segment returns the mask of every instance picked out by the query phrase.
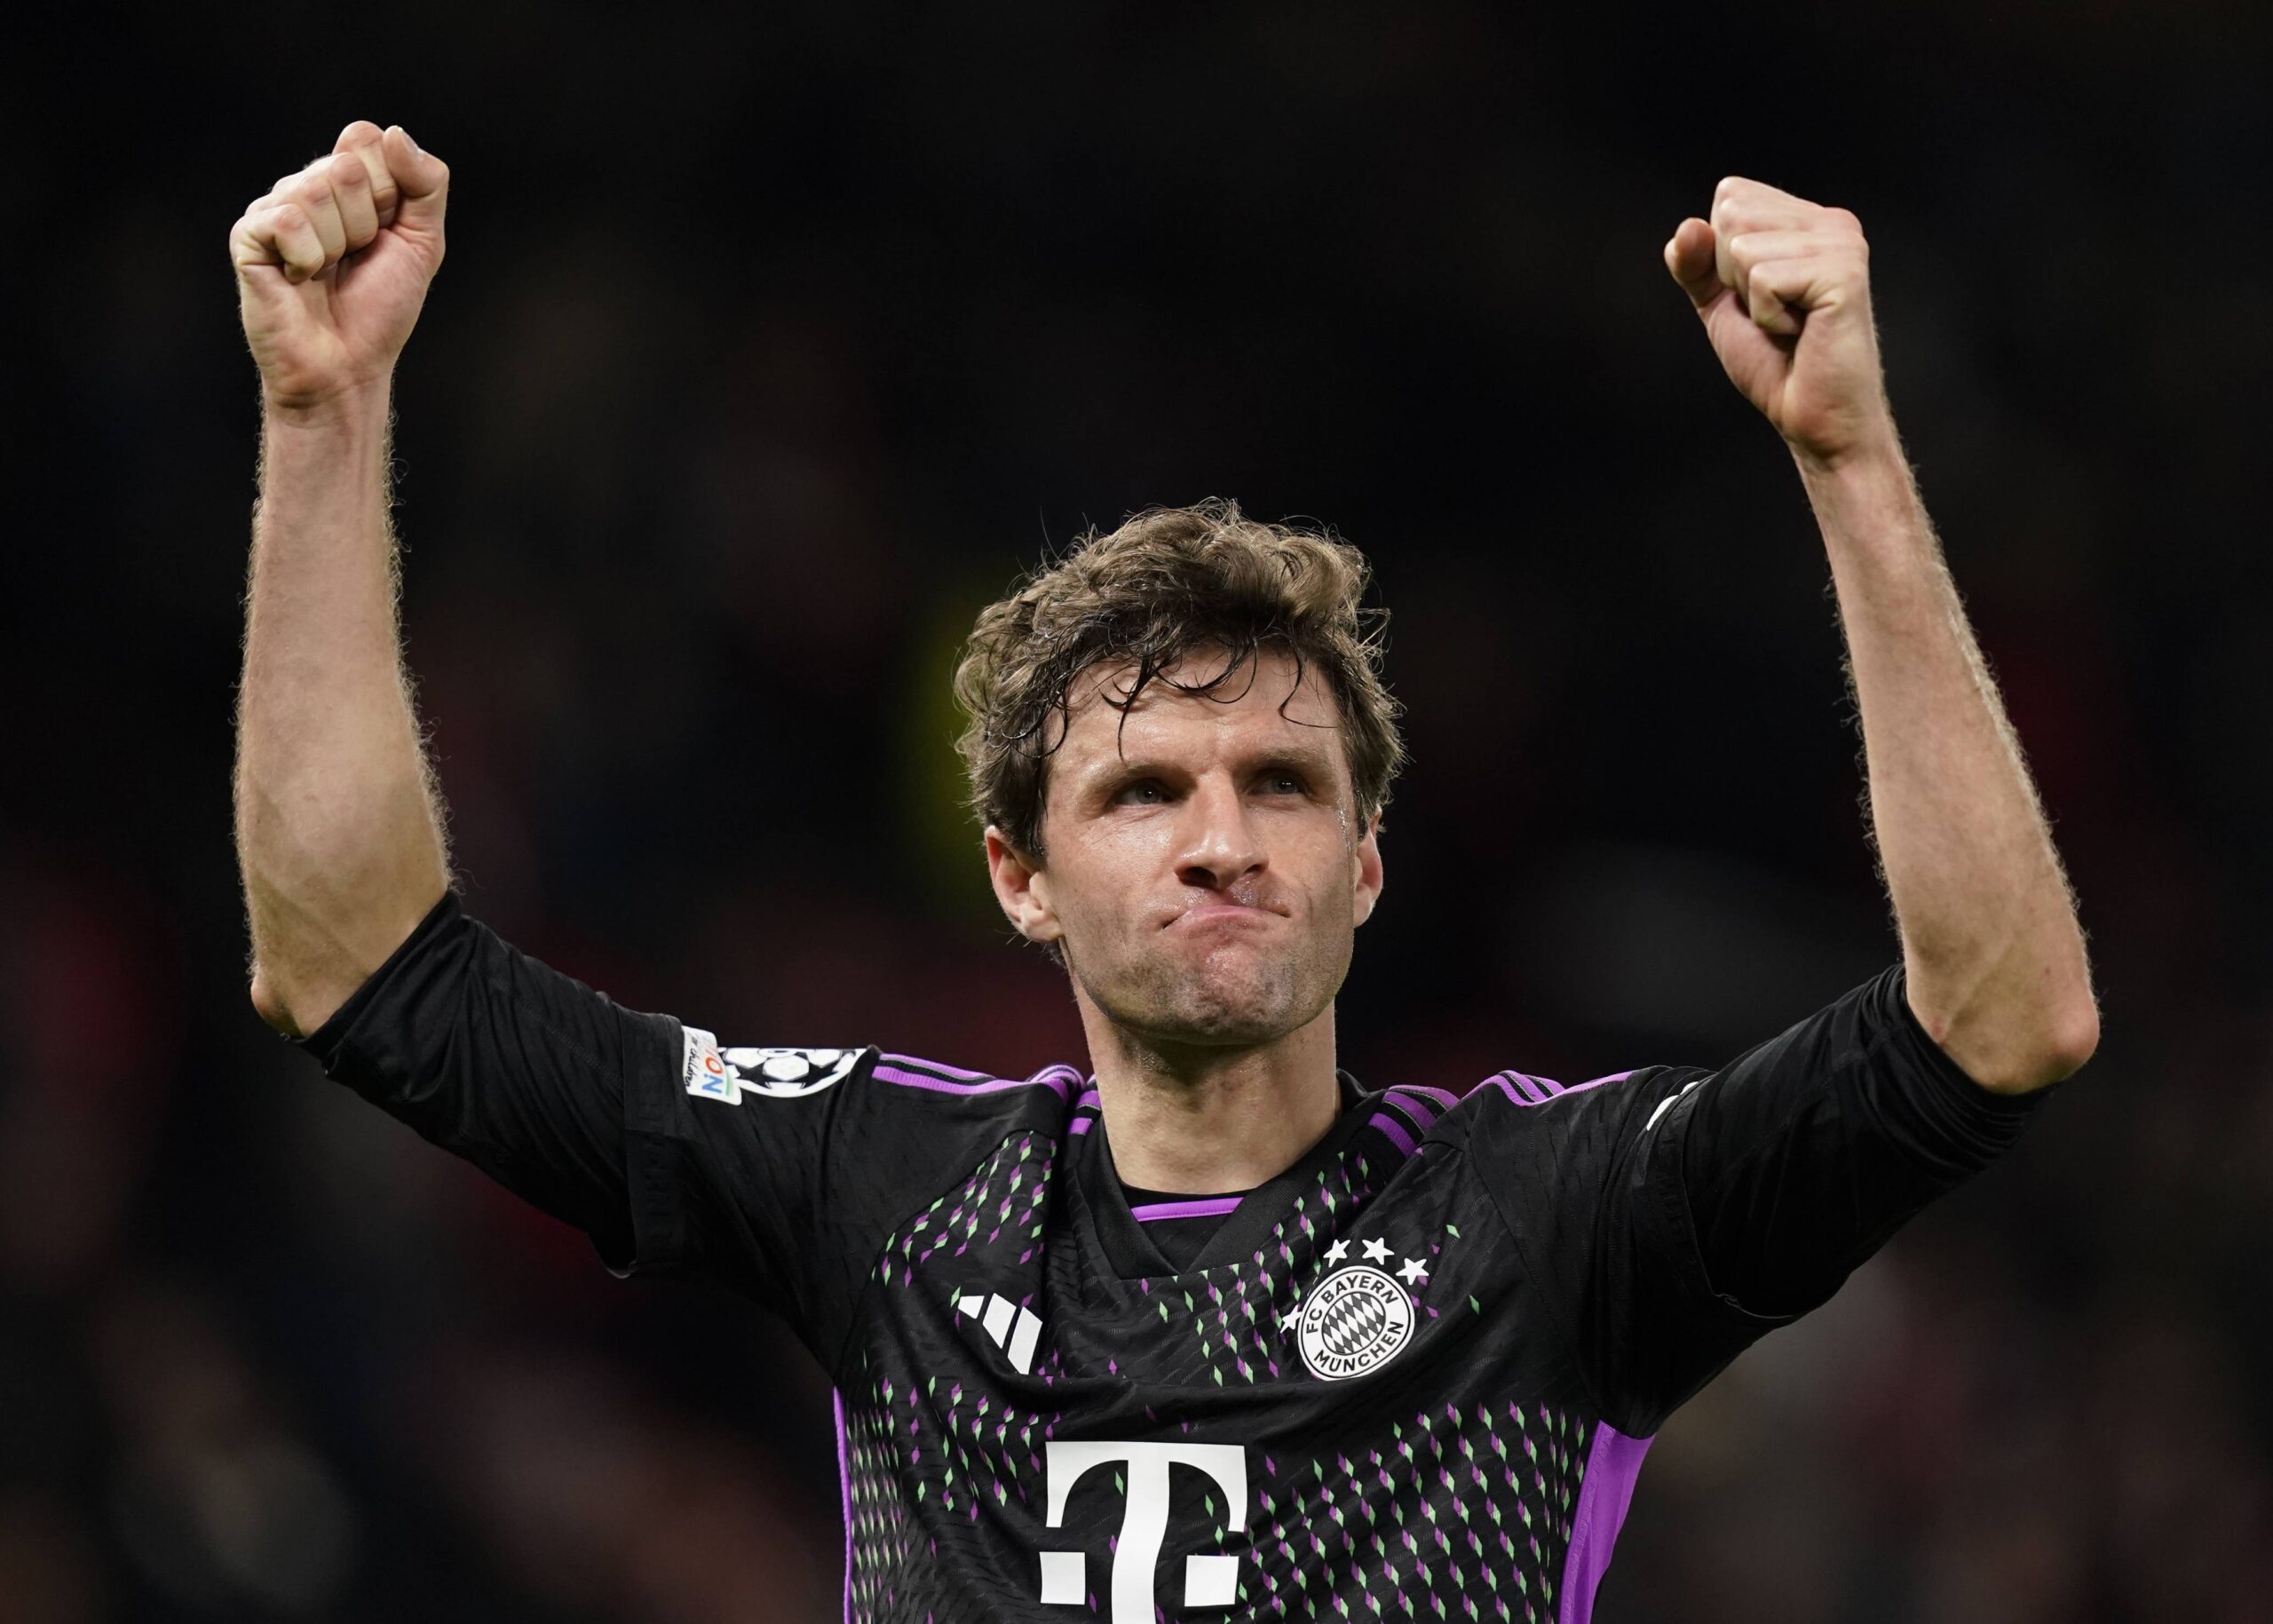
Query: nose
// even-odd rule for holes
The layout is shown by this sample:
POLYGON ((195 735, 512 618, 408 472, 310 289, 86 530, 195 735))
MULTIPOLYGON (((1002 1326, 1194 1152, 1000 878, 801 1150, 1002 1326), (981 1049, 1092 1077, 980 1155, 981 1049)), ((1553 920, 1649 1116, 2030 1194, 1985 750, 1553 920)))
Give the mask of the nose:
POLYGON ((1244 801, 1234 785, 1220 780, 1205 781, 1185 801, 1177 875, 1184 883, 1209 891, 1225 891, 1263 867, 1265 860, 1244 801))

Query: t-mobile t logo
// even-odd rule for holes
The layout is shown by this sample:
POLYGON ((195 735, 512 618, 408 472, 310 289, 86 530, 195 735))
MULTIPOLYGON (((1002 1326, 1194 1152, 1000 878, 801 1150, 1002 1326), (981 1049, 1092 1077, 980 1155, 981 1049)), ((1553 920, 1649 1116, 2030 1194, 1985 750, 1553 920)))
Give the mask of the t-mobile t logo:
MULTIPOLYGON (((1046 1449, 1047 1527, 1060 1528, 1072 1487, 1094 1466, 1126 1465, 1127 1506, 1111 1564, 1110 1624, 1153 1624, 1155 1618, 1155 1571, 1168 1521, 1170 1467, 1178 1464, 1208 1473, 1229 1500, 1224 1527, 1244 1532, 1247 1512, 1247 1480, 1243 1446, 1112 1441, 1049 1442, 1046 1449)), ((1238 1557, 1194 1554, 1184 1558, 1184 1608, 1231 1606, 1237 1599, 1238 1557)), ((1085 1553, 1062 1550, 1041 1552, 1041 1603, 1081 1604, 1086 1600, 1085 1553)))

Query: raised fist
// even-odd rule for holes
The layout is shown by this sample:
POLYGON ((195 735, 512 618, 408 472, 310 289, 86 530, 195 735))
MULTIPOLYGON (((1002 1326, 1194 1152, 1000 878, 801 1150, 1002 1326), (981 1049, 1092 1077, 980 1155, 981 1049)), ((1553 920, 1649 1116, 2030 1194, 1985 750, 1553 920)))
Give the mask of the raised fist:
POLYGON ((229 234, 243 324, 272 409, 315 410, 385 379, 414 326, 444 251, 443 223, 448 176, 446 164, 419 148, 404 131, 359 121, 342 131, 332 154, 283 178, 248 207, 229 234))
POLYGON ((1687 292, 1730 378, 1803 458, 1827 464, 1894 444, 1870 299, 1867 243, 1857 216, 1842 209, 1822 206, 1759 182, 1733 177, 1719 182, 1708 219, 1685 218, 1664 249, 1667 268, 1687 292))

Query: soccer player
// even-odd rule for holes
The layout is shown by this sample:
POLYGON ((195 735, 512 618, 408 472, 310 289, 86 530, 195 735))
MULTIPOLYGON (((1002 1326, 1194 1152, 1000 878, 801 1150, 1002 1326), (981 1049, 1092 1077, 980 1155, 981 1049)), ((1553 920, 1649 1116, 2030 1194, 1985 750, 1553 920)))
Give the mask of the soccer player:
POLYGON ((1426 1616, 1566 1623, 1587 1617, 1651 1436, 1746 1344, 1823 1302, 1905 1218, 1993 1160, 2096 1045, 2096 1011, 2072 902, 2029 780, 1920 505, 1884 398, 1858 221, 1752 180, 1728 178, 1664 250, 1730 377, 1786 441, 1826 543, 1863 720, 1873 827, 1899 926, 1898 963, 1716 1070, 1657 1066, 1568 1086, 1515 1071, 1368 1086, 1336 1068, 1333 1002, 1384 880, 1378 821, 1401 757, 1394 714, 1358 607, 1366 571, 1349 545, 1246 519, 1230 503, 1148 512, 1082 544, 980 614, 955 680, 993 886, 1006 916, 1068 970, 1089 1055, 1021 1079, 863 1046, 822 1048, 631 1011, 514 950, 467 915, 454 890, 400 653, 385 450, 392 370, 442 256, 447 169, 400 131, 361 123, 248 208, 230 242, 266 409, 240 716, 235 824, 253 942, 252 1002, 344 1084, 589 1234, 613 1269, 699 1273, 733 1283, 788 1319, 837 1390, 851 1619, 887 1620, 1426 1616))

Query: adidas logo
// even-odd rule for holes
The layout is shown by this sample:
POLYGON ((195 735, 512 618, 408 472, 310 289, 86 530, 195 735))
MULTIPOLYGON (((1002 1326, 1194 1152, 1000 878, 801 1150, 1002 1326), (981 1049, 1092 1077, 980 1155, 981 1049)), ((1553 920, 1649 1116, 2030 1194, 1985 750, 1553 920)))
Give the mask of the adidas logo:
POLYGON ((1021 1374, 1030 1374, 1041 1325, 1038 1316, 997 1295, 961 1294, 955 1306, 961 1315, 977 1320, 988 1337, 1004 1352, 1012 1367, 1021 1374))

